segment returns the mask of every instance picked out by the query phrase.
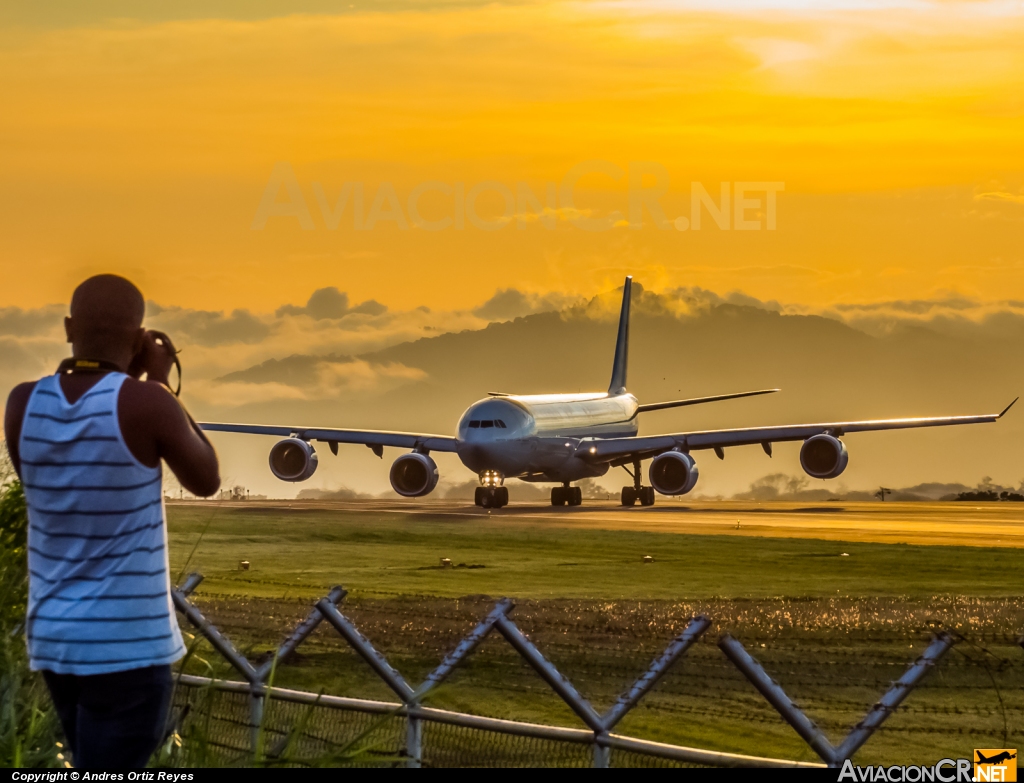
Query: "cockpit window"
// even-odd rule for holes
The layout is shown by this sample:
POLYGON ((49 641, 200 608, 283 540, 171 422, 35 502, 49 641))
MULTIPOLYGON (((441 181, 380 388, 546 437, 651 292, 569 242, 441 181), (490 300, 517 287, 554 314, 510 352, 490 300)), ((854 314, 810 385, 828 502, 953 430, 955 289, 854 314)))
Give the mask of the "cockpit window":
POLYGON ((469 428, 499 428, 506 429, 507 427, 504 421, 500 420, 470 420, 468 424, 469 428))

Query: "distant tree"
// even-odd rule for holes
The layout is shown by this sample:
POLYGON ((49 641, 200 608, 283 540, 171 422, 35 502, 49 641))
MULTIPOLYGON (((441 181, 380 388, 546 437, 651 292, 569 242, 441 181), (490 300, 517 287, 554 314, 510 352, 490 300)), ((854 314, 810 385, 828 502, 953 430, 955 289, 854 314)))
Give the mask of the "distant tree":
POLYGON ((986 502, 999 501, 1000 497, 996 491, 992 490, 980 490, 976 491, 967 491, 958 493, 956 499, 958 501, 986 502))
POLYGON ((879 487, 879 490, 874 493, 874 496, 879 498, 883 503, 886 495, 890 495, 893 491, 891 489, 884 487, 879 487))
POLYGON ((1002 491, 999 496, 1001 501, 1016 502, 1024 502, 1024 494, 1007 491, 1002 491))

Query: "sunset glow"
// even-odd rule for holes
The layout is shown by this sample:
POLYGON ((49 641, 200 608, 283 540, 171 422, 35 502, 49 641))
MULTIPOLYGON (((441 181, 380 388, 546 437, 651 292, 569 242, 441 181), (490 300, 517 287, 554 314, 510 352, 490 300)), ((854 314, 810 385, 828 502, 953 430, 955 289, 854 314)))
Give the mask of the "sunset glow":
MULTIPOLYGON (((1017 2, 745 3, 668 2, 624 3, 539 2, 506 5, 426 3, 318 4, 289 15, 272 3, 214 17, 184 9, 171 19, 125 2, 91 18, 67 3, 6 20, 0 40, 3 263, 7 272, 0 304, 27 307, 62 301, 83 275, 104 269, 129 274, 158 302, 189 307, 270 310, 332 284, 359 300, 376 297, 392 307, 470 307, 503 286, 511 269, 522 289, 594 294, 631 271, 654 285, 694 285, 814 306, 958 293, 988 302, 1024 290, 1024 47, 1024 6, 1017 2), (710 222, 699 231, 658 230, 651 223, 588 233, 561 219, 552 231, 537 223, 486 232, 473 226, 429 232, 386 219, 360 232, 347 220, 328 230, 313 184, 333 203, 345 182, 363 182, 367 211, 382 183, 390 183, 403 206, 417 184, 434 181, 470 189, 481 182, 526 183, 537 195, 585 161, 657 164, 672 177, 662 202, 669 220, 688 214, 692 181, 717 194, 719 182, 782 182, 776 231, 724 231, 710 222), (304 231, 295 218, 275 217, 255 232, 250 225, 276 163, 291 165, 315 225, 304 231)), ((626 184, 593 174, 578 182, 575 206, 597 215, 625 209, 626 184)), ((430 220, 452 212, 453 202, 438 191, 419 202, 430 220)), ((475 204, 481 216, 502 214, 502 198, 489 190, 475 204)))

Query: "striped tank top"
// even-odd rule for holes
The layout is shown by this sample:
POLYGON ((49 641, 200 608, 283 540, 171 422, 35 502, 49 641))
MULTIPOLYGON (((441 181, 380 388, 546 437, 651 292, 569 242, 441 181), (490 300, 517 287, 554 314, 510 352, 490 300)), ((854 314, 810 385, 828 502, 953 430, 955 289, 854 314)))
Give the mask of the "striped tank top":
POLYGON ((37 382, 26 409, 20 441, 23 482, 29 517, 29 597, 26 629, 31 668, 66 674, 92 675, 171 663, 184 655, 184 647, 171 602, 161 469, 143 466, 128 450, 120 429, 117 409, 120 389, 127 375, 109 372, 74 404, 67 403, 56 374, 37 382))

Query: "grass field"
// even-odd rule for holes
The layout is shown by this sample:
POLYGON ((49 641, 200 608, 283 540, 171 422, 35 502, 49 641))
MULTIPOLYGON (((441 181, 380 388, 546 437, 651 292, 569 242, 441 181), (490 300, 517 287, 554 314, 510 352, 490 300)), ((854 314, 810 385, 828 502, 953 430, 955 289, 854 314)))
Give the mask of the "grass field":
MULTIPOLYGON (((558 514, 542 507, 509 507, 491 515, 462 505, 369 503, 176 504, 169 507, 172 572, 200 571, 207 577, 195 600, 252 657, 271 649, 334 583, 350 590, 343 609, 412 683, 427 673, 502 595, 517 599, 513 618, 596 706, 606 707, 697 612, 707 613, 716 624, 620 728, 637 736, 728 751, 814 760, 815 756, 719 652, 714 643, 724 630, 739 638, 836 742, 919 653, 935 628, 954 630, 965 638, 858 757, 868 762, 933 761, 980 747, 1019 747, 1024 726, 1024 652, 1013 642, 1024 627, 1022 551, 1013 545, 1024 527, 1009 503, 979 510, 950 504, 825 504, 818 508, 722 504, 623 511, 608 504, 584 507, 584 513, 558 514), (971 546, 880 543, 887 541, 925 541, 928 526, 945 532, 931 540, 971 542, 971 546), (439 567, 443 556, 455 567, 439 567)), ((574 725, 580 722, 502 641, 492 637, 432 700, 438 706, 495 716, 574 725)), ((331 630, 322 628, 280 669, 277 684, 346 695, 388 699, 389 693, 331 630)), ((220 670, 215 654, 202 655, 220 670)))

